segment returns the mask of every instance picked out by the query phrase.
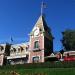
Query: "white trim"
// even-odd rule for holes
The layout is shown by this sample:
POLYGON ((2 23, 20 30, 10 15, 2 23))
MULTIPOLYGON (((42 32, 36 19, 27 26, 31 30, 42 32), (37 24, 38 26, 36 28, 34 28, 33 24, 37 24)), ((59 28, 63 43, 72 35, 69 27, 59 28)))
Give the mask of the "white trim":
POLYGON ((8 56, 7 59, 11 59, 20 58, 26 57, 26 55, 20 55, 18 56, 8 56))
POLYGON ((42 57, 42 62, 44 62, 44 50, 42 50, 42 56, 41 59, 42 57))

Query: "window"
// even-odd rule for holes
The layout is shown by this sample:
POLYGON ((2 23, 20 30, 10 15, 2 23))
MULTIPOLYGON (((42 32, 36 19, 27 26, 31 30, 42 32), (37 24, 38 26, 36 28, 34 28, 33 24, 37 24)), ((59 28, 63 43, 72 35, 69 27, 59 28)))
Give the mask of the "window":
POLYGON ((16 48, 13 48, 13 46, 10 50, 10 54, 12 54, 16 53, 16 48))
POLYGON ((26 46, 26 51, 28 51, 29 47, 29 45, 26 46))
POLYGON ((12 55, 13 51, 12 48, 10 52, 12 55))
POLYGON ((32 58, 33 62, 34 63, 38 63, 39 62, 39 58, 40 57, 36 56, 32 58))
POLYGON ((23 53, 23 49, 24 50, 22 46, 20 46, 21 53, 22 51, 23 53))
POLYGON ((28 47, 26 47, 26 52, 28 49, 28 47))
POLYGON ((13 48, 13 51, 16 52, 16 50, 17 49, 13 48))
POLYGON ((19 47, 18 49, 18 53, 20 53, 21 49, 19 47))
POLYGON ((39 43, 40 42, 36 41, 34 43, 34 48, 39 48, 39 43))

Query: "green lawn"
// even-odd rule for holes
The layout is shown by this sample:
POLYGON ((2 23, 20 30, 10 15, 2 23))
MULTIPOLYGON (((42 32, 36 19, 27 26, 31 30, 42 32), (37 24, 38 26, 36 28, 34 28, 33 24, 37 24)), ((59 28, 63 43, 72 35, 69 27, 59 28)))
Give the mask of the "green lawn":
POLYGON ((13 72, 11 71, 13 71, 19 74, 20 75, 75 75, 75 68, 44 68, 30 69, 24 69, 20 68, 20 69, 11 70, 10 68, 10 70, 8 69, 4 70, 6 69, 2 70, 4 69, 1 70, 0 68, 0 75, 15 75, 11 73, 13 72))

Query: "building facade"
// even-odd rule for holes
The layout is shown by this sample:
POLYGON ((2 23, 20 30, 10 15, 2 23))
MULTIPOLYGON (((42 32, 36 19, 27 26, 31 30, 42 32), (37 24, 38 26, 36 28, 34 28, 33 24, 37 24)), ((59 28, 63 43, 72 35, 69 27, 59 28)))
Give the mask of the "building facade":
POLYGON ((0 51, 1 56, 0 54, 1 63, 2 65, 3 61, 2 63, 3 57, 6 57, 7 61, 7 63, 14 65, 15 64, 19 64, 30 63, 34 63, 45 62, 45 57, 49 56, 53 51, 53 37, 51 33, 51 30, 48 26, 44 18, 45 17, 41 15, 34 26, 32 30, 33 31, 31 31, 29 36, 30 36, 29 42, 27 43, 14 44, 10 44, 10 48, 8 49, 7 50, 5 55, 5 52, 1 53, 0 51))
POLYGON ((22 44, 17 44, 11 45, 10 52, 10 56, 7 56, 7 63, 10 64, 14 65, 15 64, 21 64, 28 63, 28 57, 29 53, 28 48, 28 43, 20 43, 22 44))

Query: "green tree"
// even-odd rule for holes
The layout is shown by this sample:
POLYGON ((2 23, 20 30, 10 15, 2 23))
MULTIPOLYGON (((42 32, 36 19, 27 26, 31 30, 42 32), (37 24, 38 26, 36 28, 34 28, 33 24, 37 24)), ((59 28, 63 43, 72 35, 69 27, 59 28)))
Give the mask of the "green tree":
POLYGON ((73 50, 75 50, 75 30, 67 30, 63 32, 62 31, 63 36, 62 41, 63 47, 64 47, 66 51, 73 50))

